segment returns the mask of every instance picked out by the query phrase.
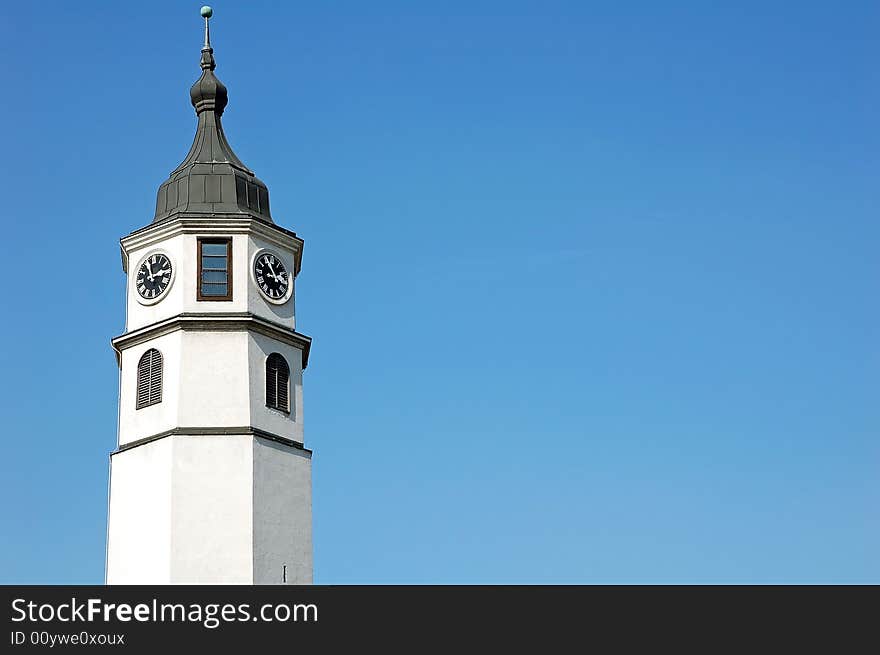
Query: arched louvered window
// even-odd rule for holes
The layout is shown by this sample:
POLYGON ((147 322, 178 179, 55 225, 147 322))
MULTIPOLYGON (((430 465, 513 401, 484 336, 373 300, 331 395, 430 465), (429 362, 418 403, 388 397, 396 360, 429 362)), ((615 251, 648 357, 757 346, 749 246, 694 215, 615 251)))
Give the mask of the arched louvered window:
POLYGON ((284 358, 278 353, 273 353, 266 359, 266 403, 267 407, 289 413, 290 409, 289 396, 289 380, 290 374, 288 365, 284 358))
POLYGON ((143 354, 138 364, 136 410, 162 402, 162 385, 163 359, 161 353, 155 349, 150 349, 143 354))

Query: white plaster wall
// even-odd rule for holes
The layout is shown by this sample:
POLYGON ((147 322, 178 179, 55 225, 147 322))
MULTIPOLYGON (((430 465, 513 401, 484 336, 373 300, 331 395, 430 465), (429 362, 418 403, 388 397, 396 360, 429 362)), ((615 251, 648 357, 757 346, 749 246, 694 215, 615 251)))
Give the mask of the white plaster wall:
POLYGON ((122 351, 120 398, 119 446, 178 427, 255 427, 303 443, 303 395, 302 354, 300 350, 260 334, 244 331, 183 331, 179 330, 122 351), (157 348, 163 355, 163 402, 136 410, 137 366, 142 354, 151 348, 157 348), (278 352, 287 359, 291 372, 291 415, 265 407, 265 360, 273 352, 278 352))
POLYGON ((128 253, 129 263, 127 282, 126 331, 132 331, 174 316, 184 311, 185 298, 190 290, 195 293, 194 283, 196 254, 186 249, 186 235, 181 234, 152 245, 133 250, 128 253), (136 284, 139 263, 143 256, 158 249, 169 254, 175 272, 173 282, 165 295, 158 303, 151 305, 143 305, 139 302, 136 284))
POLYGON ((193 436, 171 436, 118 453, 112 456, 107 565, 107 584, 282 584, 283 566, 287 566, 287 584, 311 584, 313 575, 310 453, 250 435, 230 436, 193 436))
POLYGON ((119 432, 118 444, 121 445, 177 427, 179 423, 179 383, 182 358, 181 354, 182 332, 177 331, 157 338, 122 351, 120 377, 119 432), (141 356, 150 348, 156 348, 163 355, 163 379, 162 402, 140 409, 136 409, 137 380, 137 368, 141 356))
POLYGON ((253 437, 249 435, 236 436, 177 436, 166 439, 173 443, 172 472, 172 501, 169 515, 171 528, 170 580, 175 584, 251 584, 253 580, 253 437))
POLYGON ((293 252, 288 249, 280 247, 268 241, 257 236, 248 236, 248 255, 246 267, 248 278, 248 311, 273 322, 295 329, 295 300, 294 259, 293 252), (252 269, 254 256, 262 249, 268 249, 280 256, 290 276, 291 282, 294 286, 290 299, 284 304, 278 305, 268 302, 257 287, 253 279, 252 269))
MULTIPOLYGON (((198 234, 179 234, 156 244, 130 251, 129 256, 127 317, 126 330, 131 331, 178 315, 185 312, 247 312, 247 297, 248 287, 247 264, 248 236, 243 234, 232 235, 233 243, 232 267, 233 297, 231 301, 197 301, 198 277, 198 234), (175 278, 165 297, 154 305, 143 305, 139 302, 136 288, 137 266, 142 256, 157 249, 166 250, 172 257, 172 266, 176 268, 175 278)), ((212 237, 224 237, 222 234, 205 234, 212 237)))
POLYGON ((255 438, 253 444, 253 473, 254 487, 253 584, 282 584, 283 565, 287 566, 287 584, 311 584, 313 579, 312 525, 311 508, 311 463, 309 453, 264 439, 255 438))
POLYGON ((164 439, 114 454, 111 459, 110 494, 108 525, 107 562, 107 584, 160 584, 170 582, 171 524, 171 440, 164 439))
POLYGON ((302 403, 302 351, 290 345, 282 343, 261 334, 249 333, 249 391, 251 400, 250 417, 250 425, 299 442, 303 444, 302 403), (290 368, 290 389, 291 411, 289 415, 267 407, 265 401, 265 367, 266 359, 273 351, 281 354, 286 360, 290 368))
POLYGON ((186 427, 248 426, 250 421, 250 401, 251 393, 248 374, 248 331, 212 332, 181 331, 180 376, 178 386, 175 392, 179 398, 178 426, 186 427))
MULTIPOLYGON (((290 299, 282 305, 276 305, 268 302, 259 291, 252 278, 252 264, 254 255, 264 248, 270 249, 282 257, 288 271, 292 273, 294 269, 294 252, 261 238, 247 234, 225 235, 233 238, 232 272, 233 284, 233 301, 197 301, 198 277, 198 234, 178 234, 158 243, 128 251, 129 265, 127 285, 127 312, 126 331, 131 331, 184 313, 227 312, 249 312, 294 330, 295 289, 290 299), (166 294, 157 304, 143 306, 138 300, 136 285, 138 265, 143 256, 157 250, 167 252, 171 258, 175 273, 174 279, 166 294)), ((203 236, 224 237, 222 234, 211 233, 203 236)))

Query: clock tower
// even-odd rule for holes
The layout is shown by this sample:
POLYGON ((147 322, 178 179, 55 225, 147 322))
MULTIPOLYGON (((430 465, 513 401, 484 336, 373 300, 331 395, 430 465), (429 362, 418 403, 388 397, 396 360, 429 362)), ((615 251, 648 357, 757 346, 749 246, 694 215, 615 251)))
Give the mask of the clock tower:
POLYGON ((186 157, 159 188, 153 222, 121 239, 122 267, 127 277, 125 333, 111 340, 120 371, 118 443, 111 455, 106 570, 107 584, 310 584, 312 580, 311 493, 311 451, 304 447, 302 377, 308 361, 311 339, 295 330, 295 279, 300 271, 303 242, 294 232, 276 224, 271 216, 267 186, 231 151, 220 121, 227 104, 227 89, 214 74, 215 62, 209 34, 210 7, 202 7, 206 34, 201 53, 201 75, 189 93, 198 121, 194 141, 186 157))

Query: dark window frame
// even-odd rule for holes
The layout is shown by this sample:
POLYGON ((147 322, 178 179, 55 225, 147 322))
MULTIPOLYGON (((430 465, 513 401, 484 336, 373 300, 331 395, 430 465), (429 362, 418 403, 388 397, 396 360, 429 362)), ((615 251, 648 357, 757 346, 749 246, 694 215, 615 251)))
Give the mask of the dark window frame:
POLYGON ((161 352, 153 347, 144 352, 138 361, 136 384, 136 411, 162 402, 163 390, 164 358, 161 352), (147 367, 145 373, 141 371, 145 365, 147 367))
POLYGON ((198 277, 197 278, 197 301, 233 301, 233 274, 232 251, 232 237, 198 237, 197 242, 198 277), (227 283, 226 281, 227 291, 226 295, 221 296, 217 295, 205 295, 202 293, 203 281, 202 277, 203 273, 203 245, 212 243, 212 245, 223 244, 227 245, 226 263, 227 283))
POLYGON ((267 356, 265 363, 265 401, 266 407, 291 415, 291 403, 290 367, 285 357, 279 353, 275 352, 267 356), (283 385, 285 391, 283 404, 279 391, 283 385), (274 396, 270 393, 270 389, 274 389, 274 396), (270 365, 275 364, 274 371, 270 365), (277 366, 280 362, 281 367, 277 366))

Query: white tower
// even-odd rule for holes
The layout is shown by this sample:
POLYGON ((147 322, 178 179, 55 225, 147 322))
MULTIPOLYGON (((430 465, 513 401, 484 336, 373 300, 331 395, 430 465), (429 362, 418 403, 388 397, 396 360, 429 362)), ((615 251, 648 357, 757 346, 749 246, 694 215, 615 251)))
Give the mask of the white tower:
POLYGON ((206 40, 201 52, 202 75, 189 92, 199 120, 196 135, 187 157, 159 188, 155 218, 149 225, 121 239, 122 263, 127 277, 125 333, 112 340, 120 370, 118 448, 111 454, 106 579, 108 584, 310 584, 312 580, 311 497, 311 452, 303 446, 302 373, 307 363, 311 339, 295 331, 294 279, 300 270, 303 242, 296 234, 275 224, 270 216, 267 187, 235 156, 224 135, 220 119, 227 102, 227 90, 214 74, 215 63, 208 33, 209 8, 203 8, 206 40))

